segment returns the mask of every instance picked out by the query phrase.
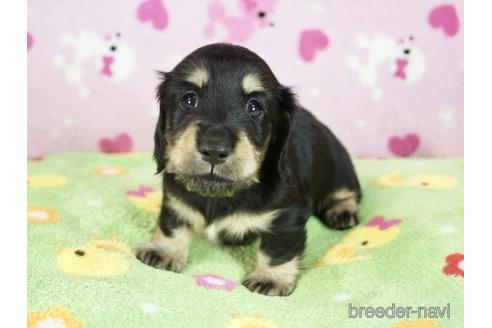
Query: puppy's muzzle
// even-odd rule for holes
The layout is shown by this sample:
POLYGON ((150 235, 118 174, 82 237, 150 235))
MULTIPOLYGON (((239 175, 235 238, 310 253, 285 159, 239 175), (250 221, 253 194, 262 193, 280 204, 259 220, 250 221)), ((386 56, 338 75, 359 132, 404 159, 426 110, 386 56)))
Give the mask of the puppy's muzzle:
POLYGON ((197 137, 197 148, 203 160, 209 163, 213 166, 226 162, 233 151, 233 143, 232 137, 228 130, 224 127, 219 126, 205 125, 201 124, 197 137))

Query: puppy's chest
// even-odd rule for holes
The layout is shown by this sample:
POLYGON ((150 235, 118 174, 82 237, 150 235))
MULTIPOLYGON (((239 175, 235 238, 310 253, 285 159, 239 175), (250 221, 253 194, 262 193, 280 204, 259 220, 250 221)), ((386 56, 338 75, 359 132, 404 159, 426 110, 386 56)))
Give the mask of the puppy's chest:
POLYGON ((278 215, 278 210, 257 211, 239 210, 222 214, 218 211, 215 204, 209 204, 201 211, 175 198, 171 197, 167 204, 179 218, 191 226, 194 231, 200 233, 204 233, 208 240, 219 243, 223 238, 240 241, 247 235, 253 233, 261 233, 269 230, 272 222, 278 215))

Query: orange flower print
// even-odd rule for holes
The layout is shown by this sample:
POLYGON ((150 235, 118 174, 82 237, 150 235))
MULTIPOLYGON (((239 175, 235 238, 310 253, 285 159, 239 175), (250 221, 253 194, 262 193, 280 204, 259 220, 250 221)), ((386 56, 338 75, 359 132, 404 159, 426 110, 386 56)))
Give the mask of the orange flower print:
POLYGON ((60 218, 54 209, 48 208, 44 208, 36 206, 28 206, 27 211, 27 219, 29 223, 35 224, 39 224, 52 222, 56 222, 60 220, 60 218))
POLYGON ((27 322, 28 321, 27 327, 30 328, 54 327, 75 328, 83 328, 83 324, 81 320, 72 316, 71 311, 68 309, 60 306, 56 306, 45 311, 33 312, 28 314, 27 322))

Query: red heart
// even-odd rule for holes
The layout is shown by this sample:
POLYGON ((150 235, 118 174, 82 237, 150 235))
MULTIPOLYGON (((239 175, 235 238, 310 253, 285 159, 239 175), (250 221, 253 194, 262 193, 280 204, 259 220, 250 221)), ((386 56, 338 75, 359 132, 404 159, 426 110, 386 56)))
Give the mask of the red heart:
POLYGON ((300 38, 299 47, 299 52, 301 56, 304 60, 309 62, 314 60, 316 53, 324 49, 328 46, 329 42, 329 38, 323 31, 314 29, 316 30, 306 30, 302 31, 300 38))
POLYGON ((444 32, 447 36, 452 37, 458 33, 460 25, 459 19, 456 11, 453 5, 442 5, 433 9, 430 13, 428 19, 430 25, 435 28, 442 28, 444 32))
POLYGON ((403 137, 394 136, 389 139, 388 143, 388 147, 392 153, 398 156, 403 157, 407 157, 411 155, 416 151, 420 144, 420 140, 417 134, 412 133, 406 135, 403 137))
POLYGON ((141 3, 137 10, 137 17, 141 22, 145 22, 150 21, 153 25, 155 29, 160 30, 165 29, 168 23, 168 14, 163 4, 160 0, 148 0, 142 3, 141 3))
POLYGON ((102 152, 107 153, 118 153, 129 152, 132 150, 133 142, 130 136, 126 133, 122 133, 117 136, 113 139, 109 138, 102 138, 99 143, 100 148, 102 152))

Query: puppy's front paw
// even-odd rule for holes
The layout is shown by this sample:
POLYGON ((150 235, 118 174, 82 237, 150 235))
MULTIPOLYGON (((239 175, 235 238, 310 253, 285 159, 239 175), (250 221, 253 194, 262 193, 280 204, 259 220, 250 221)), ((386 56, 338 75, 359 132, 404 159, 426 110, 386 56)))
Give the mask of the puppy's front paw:
POLYGON ((139 260, 145 264, 158 269, 162 269, 175 272, 180 272, 186 264, 185 260, 178 257, 173 257, 167 254, 162 250, 158 248, 153 245, 146 245, 139 249, 136 256, 139 260))
POLYGON ((332 210, 327 211, 325 221, 328 227, 332 229, 341 230, 345 230, 357 225, 359 222, 359 213, 357 209, 343 209, 342 211, 332 210))
POLYGON ((253 272, 245 278, 245 280, 241 283, 250 290, 264 295, 275 296, 286 296, 290 294, 294 288, 295 284, 290 281, 282 281, 278 279, 274 279, 263 276, 257 275, 253 272))

